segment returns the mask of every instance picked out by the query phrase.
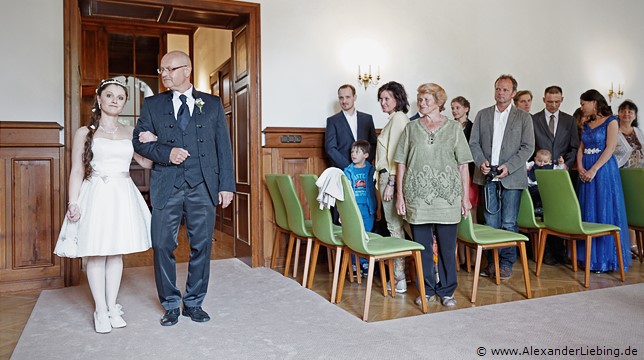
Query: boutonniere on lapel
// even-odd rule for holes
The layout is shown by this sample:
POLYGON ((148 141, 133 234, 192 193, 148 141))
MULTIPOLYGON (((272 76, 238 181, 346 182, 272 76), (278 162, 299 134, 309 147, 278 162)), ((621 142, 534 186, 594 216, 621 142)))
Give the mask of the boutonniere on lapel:
POLYGON ((202 109, 205 103, 204 102, 201 98, 197 98, 196 100, 195 98, 195 104, 198 108, 200 114, 202 113, 202 109))

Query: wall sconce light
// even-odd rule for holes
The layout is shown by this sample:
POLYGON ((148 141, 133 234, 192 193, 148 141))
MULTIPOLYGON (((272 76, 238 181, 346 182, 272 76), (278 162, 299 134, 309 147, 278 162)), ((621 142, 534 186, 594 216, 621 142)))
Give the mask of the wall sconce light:
POLYGON ((368 72, 363 73, 362 74, 360 64, 358 67, 358 82, 364 86, 365 90, 367 89, 369 85, 373 86, 377 86, 381 78, 380 73, 380 68, 378 65, 378 73, 373 77, 371 69, 371 65, 369 65, 369 69, 368 72))
POLYGON ((613 88, 613 84, 611 81, 611 85, 608 91, 609 103, 612 102, 613 97, 620 99, 623 95, 624 93, 621 87, 621 83, 618 83, 618 90, 616 91, 615 92, 613 88))

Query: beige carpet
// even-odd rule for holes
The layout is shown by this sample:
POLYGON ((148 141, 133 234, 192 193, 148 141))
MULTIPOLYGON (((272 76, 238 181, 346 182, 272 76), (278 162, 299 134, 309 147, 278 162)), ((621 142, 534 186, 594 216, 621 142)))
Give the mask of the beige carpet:
MULTIPOLYGON (((424 315, 373 323, 365 323, 292 280, 266 268, 251 269, 236 259, 213 261, 209 293, 203 306, 213 318, 209 323, 197 324, 184 317, 173 327, 161 327, 158 322, 162 310, 157 300, 151 267, 125 269, 119 302, 123 305, 128 326, 103 335, 94 333, 92 319, 93 304, 87 286, 43 291, 14 351, 12 359, 340 359, 366 358, 431 359, 477 359, 477 352, 486 352, 487 357, 504 358, 508 356, 492 355, 493 348, 514 348, 534 354, 543 350, 576 351, 577 355, 541 357, 546 358, 613 358, 612 351, 638 351, 636 356, 620 356, 624 358, 644 358, 644 284, 632 285, 424 315), (601 351, 601 356, 583 356, 601 351)), ((178 278, 185 279, 185 266, 181 265, 178 278)))

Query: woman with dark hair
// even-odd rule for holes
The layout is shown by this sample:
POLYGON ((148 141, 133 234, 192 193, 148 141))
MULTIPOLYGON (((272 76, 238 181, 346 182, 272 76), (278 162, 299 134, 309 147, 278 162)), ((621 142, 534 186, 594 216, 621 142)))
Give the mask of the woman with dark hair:
MULTIPOLYGON (((419 281, 419 286, 424 286, 428 300, 440 301, 444 306, 453 307, 457 305, 454 295, 457 285, 457 266, 455 257, 457 228, 462 216, 468 216, 471 208, 469 197, 470 180, 468 164, 473 161, 471 151, 461 126, 456 122, 440 114, 448 95, 440 85, 429 83, 419 86, 417 96, 420 118, 406 126, 400 138, 395 157, 397 165, 397 180, 401 183, 396 192, 396 205, 398 214, 404 217, 411 227, 413 239, 426 248, 420 253, 424 272, 424 281, 419 281), (440 281, 436 281, 433 247, 435 237, 438 249, 438 260, 437 267, 440 281)), ((415 303, 420 304, 422 298, 418 297, 415 303)))
MULTIPOLYGON (((625 272, 630 264, 629 243, 629 235, 621 181, 616 159, 613 155, 617 142, 618 134, 618 121, 605 99, 597 90, 591 89, 581 95, 580 102, 582 113, 588 119, 583 125, 580 146, 577 155, 579 178, 578 196, 583 221, 608 224, 612 224, 621 228, 620 236, 625 272)), ((584 266, 589 266, 591 271, 602 272, 617 270, 619 266, 615 243, 611 235, 593 238, 590 264, 584 264, 585 258, 585 245, 580 241, 577 247, 579 260, 584 266)))
MULTIPOLYGON (((396 185, 396 166, 394 158, 400 136, 408 123, 410 119, 405 115, 408 111, 409 105, 406 92, 403 85, 392 81, 381 86, 378 91, 378 100, 382 109, 388 116, 388 121, 377 138, 376 161, 376 170, 379 177, 378 185, 381 196, 383 211, 389 232, 393 237, 404 238, 403 221, 402 217, 397 214, 393 199, 396 185)), ((397 293, 405 293, 407 289, 405 273, 405 258, 396 258, 394 262, 394 274, 397 293)))
MULTIPOLYGON (((64 257, 74 256, 63 251, 65 241, 77 241, 77 257, 87 257, 87 278, 95 304, 94 320, 95 332, 108 333, 114 328, 126 327, 122 309, 116 302, 123 268, 122 255, 144 251, 151 247, 150 227, 151 215, 146 203, 130 177, 129 169, 132 158, 145 168, 151 168, 152 162, 133 152, 132 140, 133 127, 120 124, 118 119, 128 98, 126 86, 115 78, 101 81, 98 86, 90 124, 79 128, 74 135, 72 150, 72 166, 68 188, 69 204, 54 253, 64 257)), ((155 136, 148 132, 148 140, 155 140, 155 136)))
POLYGON ((637 115, 638 109, 635 103, 630 100, 626 100, 618 107, 619 131, 618 142, 615 151, 615 156, 618 162, 618 167, 631 168, 644 168, 644 156, 642 146, 644 143, 644 132, 638 127, 637 115))

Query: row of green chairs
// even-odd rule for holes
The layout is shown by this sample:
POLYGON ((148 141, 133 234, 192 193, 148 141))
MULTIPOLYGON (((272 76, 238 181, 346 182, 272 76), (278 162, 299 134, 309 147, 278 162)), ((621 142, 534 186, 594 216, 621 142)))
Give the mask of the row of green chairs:
MULTIPOLYGON (((310 223, 304 220, 303 212, 290 175, 266 175, 267 186, 275 208, 276 228, 271 264, 274 268, 279 248, 279 236, 287 231, 290 235, 286 261, 285 275, 287 274, 292 254, 293 240, 300 238, 307 238, 307 251, 303 284, 311 289, 313 283, 319 249, 323 246, 333 250, 329 259, 335 258, 333 269, 333 282, 331 296, 332 303, 341 301, 344 282, 349 269, 351 255, 368 259, 370 264, 367 282, 363 316, 364 321, 368 320, 369 307, 375 261, 380 261, 380 265, 383 296, 387 296, 384 261, 389 261, 390 279, 393 279, 393 259, 398 257, 413 256, 415 260, 417 277, 422 278, 422 264, 420 260, 420 251, 424 249, 422 245, 408 240, 388 237, 384 238, 379 235, 365 232, 361 216, 351 187, 346 177, 342 176, 344 200, 336 202, 342 224, 341 229, 332 223, 329 209, 320 209, 317 200, 318 189, 316 183, 317 175, 300 175, 300 181, 305 194, 311 215, 310 223), (276 201, 278 194, 276 187, 282 197, 282 201, 276 201), (313 249, 311 254, 311 244, 313 249)), ((426 314, 428 310, 423 286, 420 291, 422 300, 421 309, 426 314)), ((351 282, 354 279, 349 272, 351 282)), ((393 290, 391 296, 396 296, 393 290)))

